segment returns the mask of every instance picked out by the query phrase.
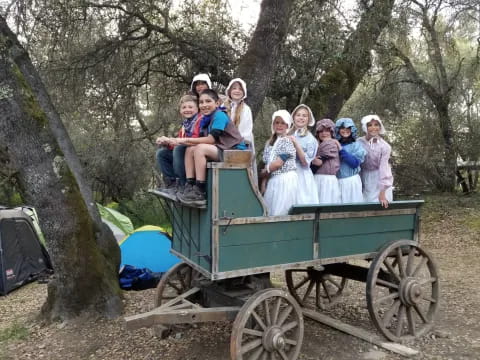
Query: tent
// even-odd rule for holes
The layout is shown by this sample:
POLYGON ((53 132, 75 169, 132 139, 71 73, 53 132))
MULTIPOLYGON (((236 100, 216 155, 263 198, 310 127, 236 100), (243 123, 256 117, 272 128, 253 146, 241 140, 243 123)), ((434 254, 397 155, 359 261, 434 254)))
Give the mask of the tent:
POLYGON ((51 268, 50 262, 46 251, 40 240, 31 217, 22 210, 23 208, 10 209, 6 208, 0 208, 0 295, 4 295, 30 281, 34 280, 43 272, 51 268))
POLYGON ((170 253, 171 245, 171 241, 169 236, 162 228, 154 226, 144 226, 134 231, 120 243, 121 255, 121 268, 125 265, 132 265, 138 268, 147 268, 154 272, 165 272, 171 267, 181 260, 170 253))

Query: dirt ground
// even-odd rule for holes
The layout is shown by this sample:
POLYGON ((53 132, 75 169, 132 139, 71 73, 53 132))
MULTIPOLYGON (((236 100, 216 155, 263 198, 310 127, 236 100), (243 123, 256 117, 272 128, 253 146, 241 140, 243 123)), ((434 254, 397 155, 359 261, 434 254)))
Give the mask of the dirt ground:
MULTIPOLYGON (((228 360, 231 328, 231 323, 213 323, 176 329, 167 339, 156 338, 150 329, 143 329, 127 332, 122 318, 112 320, 79 318, 72 322, 46 325, 39 322, 36 317, 46 296, 46 284, 33 283, 0 298, 0 360, 27 359, 65 360, 90 359, 228 360)), ((423 209, 421 246, 431 252, 439 267, 441 282, 441 306, 436 324, 431 333, 406 345, 420 351, 414 359, 480 359, 480 208, 479 197, 469 198, 451 198, 444 202, 441 198, 432 198, 423 209)), ((399 359, 403 357, 305 318, 305 332, 300 360, 343 359, 348 360, 367 359, 399 359)), ((366 308, 364 284, 350 282, 346 292, 339 304, 326 314, 350 324, 375 332, 366 308)), ((125 315, 139 314, 151 309, 153 304, 154 289, 136 292, 125 292, 125 315)), ((274 274, 274 283, 284 287, 282 274, 274 274)))

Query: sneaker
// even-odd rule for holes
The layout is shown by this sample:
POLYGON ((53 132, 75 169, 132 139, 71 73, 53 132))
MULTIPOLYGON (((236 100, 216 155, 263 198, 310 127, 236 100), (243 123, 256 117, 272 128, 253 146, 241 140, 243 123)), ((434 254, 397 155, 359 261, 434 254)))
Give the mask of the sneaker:
POLYGON ((177 186, 176 181, 169 180, 165 180, 165 185, 157 190, 158 192, 167 197, 176 200, 176 198, 177 186))
POLYGON ((182 185, 181 184, 177 182, 176 193, 176 195, 177 197, 182 196, 185 190, 186 186, 186 184, 182 185))
POLYGON ((176 194, 177 197, 180 202, 184 202, 182 200, 184 195, 188 193, 193 190, 192 189, 193 185, 188 183, 186 183, 183 187, 183 189, 179 190, 176 194))
POLYGON ((201 206, 205 206, 206 204, 206 194, 200 190, 200 188, 196 185, 190 185, 191 187, 185 189, 183 195, 179 197, 179 200, 183 203, 187 205, 201 206))

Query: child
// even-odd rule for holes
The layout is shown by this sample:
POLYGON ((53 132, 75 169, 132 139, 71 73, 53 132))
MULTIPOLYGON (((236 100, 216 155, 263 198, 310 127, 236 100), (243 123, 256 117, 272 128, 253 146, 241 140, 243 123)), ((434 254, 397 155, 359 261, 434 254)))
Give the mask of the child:
POLYGON ((361 119, 362 129, 366 134, 366 136, 359 138, 358 142, 363 146, 366 151, 365 161, 361 164, 361 175, 363 186, 363 191, 364 201, 369 202, 375 202, 379 201, 384 208, 387 208, 389 203, 393 200, 393 193, 392 189, 393 183, 393 177, 389 163, 391 151, 391 146, 380 136, 385 134, 385 129, 381 120, 377 115, 367 115, 361 119))
POLYGON ((317 152, 318 142, 308 129, 308 126, 314 126, 315 120, 312 112, 308 105, 300 104, 293 110, 292 115, 294 126, 293 136, 291 138, 296 150, 296 169, 298 180, 297 200, 296 204, 315 204, 319 203, 318 194, 313 174, 310 168, 310 162, 314 159, 317 152))
POLYGON ((316 135, 319 142, 319 146, 317 152, 316 157, 312 162, 312 164, 318 167, 315 173, 314 177, 317 187, 320 204, 335 204, 341 202, 340 191, 336 174, 340 167, 339 151, 340 145, 337 140, 334 139, 334 133, 335 125, 331 119, 323 119, 318 121, 316 127, 316 135))
MULTIPOLYGON (((162 173, 165 185, 160 191, 170 195, 174 195, 184 187, 186 180, 184 161, 186 146, 182 145, 172 146, 167 137, 162 136, 156 139, 156 143, 159 147, 156 154, 157 164, 162 173)), ((180 100, 180 114, 183 119, 182 126, 178 133, 178 137, 182 138, 187 137, 198 137, 200 132, 200 127, 201 115, 198 114, 198 107, 197 98, 192 95, 184 95, 180 100)))
POLYGON ((296 155, 295 147, 290 137, 286 135, 292 123, 291 115, 285 110, 278 110, 272 116, 272 123, 271 127, 272 135, 268 142, 266 143, 263 155, 263 160, 266 166, 261 173, 262 178, 270 178, 267 185, 264 197, 270 216, 287 215, 289 210, 295 203, 298 184, 298 180, 295 161, 296 155))
POLYGON ((203 73, 202 73, 195 75, 192 81, 190 90, 191 94, 195 95, 198 98, 201 92, 207 89, 211 89, 212 87, 211 81, 208 75, 203 73))
POLYGON ((257 170, 255 158, 255 151, 253 131, 253 122, 251 109, 244 101, 247 96, 247 91, 246 84, 241 78, 236 78, 231 80, 225 92, 227 99, 225 102, 227 112, 234 124, 238 129, 245 141, 249 144, 249 148, 252 152, 252 162, 253 178, 257 180, 257 170))
POLYGON ((359 175, 360 171, 360 165, 364 160, 366 152, 362 145, 356 142, 357 134, 357 129, 352 119, 350 118, 341 118, 336 121, 336 137, 342 147, 339 152, 340 158, 340 168, 337 173, 341 196, 341 203, 356 203, 363 202, 362 183, 359 175))
POLYGON ((218 109, 220 102, 218 94, 214 90, 208 89, 202 92, 199 99, 199 107, 202 118, 200 128, 206 128, 207 132, 205 136, 194 138, 179 138, 169 139, 176 144, 183 144, 188 146, 185 153, 186 186, 184 192, 177 195, 181 202, 188 205, 203 206, 206 204, 206 166, 207 160, 219 161, 223 161, 223 150, 232 149, 245 150, 246 146, 238 130, 233 123, 224 112, 218 109))

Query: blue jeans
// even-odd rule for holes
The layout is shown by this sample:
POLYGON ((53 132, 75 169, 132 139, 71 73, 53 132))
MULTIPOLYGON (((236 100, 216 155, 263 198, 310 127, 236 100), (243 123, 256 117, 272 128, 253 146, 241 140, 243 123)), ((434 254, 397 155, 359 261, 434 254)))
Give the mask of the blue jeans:
POLYGON ((172 181, 178 178, 180 185, 184 185, 186 181, 186 177, 184 161, 185 153, 187 146, 185 145, 176 145, 173 150, 163 147, 157 150, 156 154, 157 164, 164 177, 165 178, 172 181))

